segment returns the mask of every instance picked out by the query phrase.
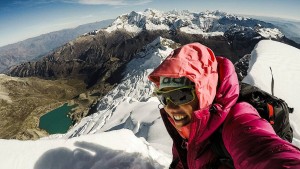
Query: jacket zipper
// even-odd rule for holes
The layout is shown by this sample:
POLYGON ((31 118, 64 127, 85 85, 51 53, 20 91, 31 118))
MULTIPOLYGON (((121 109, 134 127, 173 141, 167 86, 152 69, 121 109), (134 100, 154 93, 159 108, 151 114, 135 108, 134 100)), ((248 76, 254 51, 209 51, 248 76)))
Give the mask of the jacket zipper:
POLYGON ((188 145, 188 140, 187 139, 183 139, 182 141, 181 148, 183 149, 187 149, 188 145))

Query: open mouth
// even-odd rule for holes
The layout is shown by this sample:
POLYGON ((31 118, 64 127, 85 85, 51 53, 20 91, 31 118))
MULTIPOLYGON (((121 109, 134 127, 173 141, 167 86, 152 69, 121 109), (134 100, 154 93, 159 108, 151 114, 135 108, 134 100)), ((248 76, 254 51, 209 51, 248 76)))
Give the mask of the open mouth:
POLYGON ((187 118, 187 116, 185 115, 174 115, 173 118, 175 121, 181 121, 187 118))

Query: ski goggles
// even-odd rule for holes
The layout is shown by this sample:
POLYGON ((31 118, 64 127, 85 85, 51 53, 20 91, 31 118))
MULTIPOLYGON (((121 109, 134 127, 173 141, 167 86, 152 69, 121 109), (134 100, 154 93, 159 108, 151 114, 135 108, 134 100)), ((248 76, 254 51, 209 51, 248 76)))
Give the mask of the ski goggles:
POLYGON ((170 102, 178 106, 180 105, 187 104, 191 102, 196 98, 194 86, 184 86, 186 87, 182 87, 166 91, 158 91, 154 92, 162 104, 165 106, 170 102))

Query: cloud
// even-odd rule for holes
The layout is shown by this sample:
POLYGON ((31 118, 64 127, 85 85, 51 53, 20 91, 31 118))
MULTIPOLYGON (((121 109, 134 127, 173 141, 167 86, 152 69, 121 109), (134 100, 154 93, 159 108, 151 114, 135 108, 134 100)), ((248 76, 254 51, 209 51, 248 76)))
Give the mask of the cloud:
POLYGON ((146 4, 152 2, 152 0, 78 0, 78 3, 82 4, 91 5, 105 5, 118 6, 135 5, 141 5, 146 4))
POLYGON ((114 5, 112 6, 117 5, 124 5, 124 0, 79 0, 79 3, 83 4, 94 5, 114 5))
POLYGON ((57 2, 57 0, 21 0, 23 1, 19 0, 15 0, 17 1, 12 1, 12 3, 10 4, 20 6, 24 5, 31 6, 43 4, 47 4, 57 2))
POLYGON ((10 3, 11 5, 24 6, 34 6, 52 3, 60 3, 58 2, 66 3, 77 3, 85 5, 101 5, 120 6, 124 6, 131 5, 133 6, 146 4, 151 2, 154 0, 15 0, 10 3))
POLYGON ((96 16, 90 15, 85 15, 87 16, 82 16, 79 18, 83 19, 92 18, 96 16))

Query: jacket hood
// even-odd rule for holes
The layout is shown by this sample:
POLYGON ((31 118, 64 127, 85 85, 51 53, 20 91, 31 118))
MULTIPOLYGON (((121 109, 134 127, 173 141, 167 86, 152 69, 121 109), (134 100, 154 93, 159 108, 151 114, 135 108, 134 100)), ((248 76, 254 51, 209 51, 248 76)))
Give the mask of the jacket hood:
MULTIPOLYGON (((191 132, 192 137, 198 137, 197 141, 202 141, 210 137, 222 124, 225 120, 231 109, 236 103, 239 96, 239 84, 236 72, 234 66, 231 61, 223 57, 216 57, 218 62, 218 73, 219 77, 217 89, 213 104, 210 108, 202 109, 204 110, 199 110, 194 112, 196 119, 198 119, 201 121, 199 127, 193 127, 198 129, 197 133, 195 132, 191 132)), ((198 120, 195 120, 194 123, 197 123, 198 120)))
POLYGON ((211 105, 215 97, 216 93, 216 89, 218 81, 217 65, 217 61, 215 56, 211 49, 199 43, 192 43, 183 46, 173 51, 148 77, 150 81, 154 82, 159 89, 160 76, 175 78, 186 77, 190 80, 195 83, 196 94, 199 100, 199 109, 205 108, 211 105))

